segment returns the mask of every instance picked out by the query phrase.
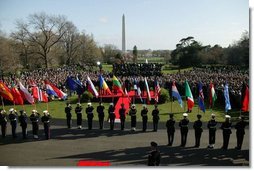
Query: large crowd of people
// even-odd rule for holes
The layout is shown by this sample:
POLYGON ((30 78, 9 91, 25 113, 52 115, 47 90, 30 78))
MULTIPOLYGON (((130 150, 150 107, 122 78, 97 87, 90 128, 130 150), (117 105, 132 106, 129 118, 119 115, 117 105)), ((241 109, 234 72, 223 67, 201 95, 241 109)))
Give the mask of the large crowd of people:
POLYGON ((115 66, 112 72, 103 71, 103 67, 101 71, 99 69, 94 71, 88 69, 84 67, 75 65, 71 66, 67 66, 51 69, 39 69, 32 71, 21 72, 18 76, 14 74, 3 77, 4 82, 10 87, 17 78, 29 89, 29 86, 34 83, 42 89, 45 89, 44 80, 48 80, 54 84, 65 93, 69 92, 66 83, 67 76, 70 76, 79 79, 81 83, 85 86, 87 85, 87 76, 89 76, 97 89, 100 83, 98 78, 99 74, 103 75, 104 79, 110 88, 112 87, 112 76, 116 75, 120 82, 123 84, 127 91, 129 91, 134 88, 134 84, 140 87, 141 92, 145 92, 145 76, 147 79, 149 87, 154 90, 155 80, 157 80, 160 86, 168 90, 171 97, 171 90, 173 81, 175 81, 179 92, 182 97, 185 94, 184 83, 187 79, 195 99, 198 97, 198 83, 202 81, 203 87, 203 91, 205 99, 208 99, 209 93, 209 84, 213 82, 218 98, 217 100, 223 102, 223 86, 227 83, 228 85, 232 106, 239 107, 241 98, 242 84, 249 84, 249 71, 240 69, 240 68, 231 66, 219 67, 213 67, 193 68, 193 70, 185 70, 170 74, 153 74, 151 73, 147 75, 137 74, 132 75, 132 71, 140 70, 136 73, 144 72, 142 71, 151 72, 147 69, 142 68, 144 67, 153 68, 152 72, 158 69, 157 73, 161 73, 161 65, 145 64, 142 67, 138 65, 124 65, 115 66))

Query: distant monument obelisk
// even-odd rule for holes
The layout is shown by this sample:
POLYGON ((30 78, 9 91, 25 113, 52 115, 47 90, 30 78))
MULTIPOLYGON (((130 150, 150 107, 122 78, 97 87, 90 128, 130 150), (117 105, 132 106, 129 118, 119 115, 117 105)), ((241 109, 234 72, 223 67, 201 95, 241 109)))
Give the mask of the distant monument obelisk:
POLYGON ((126 47, 125 32, 125 17, 123 13, 122 20, 122 53, 124 53, 125 55, 126 51, 126 47))

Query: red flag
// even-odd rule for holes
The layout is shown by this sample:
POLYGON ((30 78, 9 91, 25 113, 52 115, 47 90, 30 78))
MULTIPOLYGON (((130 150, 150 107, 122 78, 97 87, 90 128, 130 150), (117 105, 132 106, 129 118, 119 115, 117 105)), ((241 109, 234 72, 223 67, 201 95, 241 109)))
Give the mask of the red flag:
POLYGON ((247 85, 246 84, 245 94, 242 106, 242 111, 246 112, 249 111, 249 89, 247 85))
POLYGON ((18 89, 14 86, 11 90, 12 96, 13 94, 14 102, 15 104, 19 105, 23 105, 24 103, 22 96, 18 89))
POLYGON ((45 91, 40 90, 41 94, 41 101, 42 101, 47 103, 48 101, 48 96, 45 91))
POLYGON ((33 86, 32 89, 32 94, 35 100, 36 99, 38 102, 39 100, 39 88, 37 86, 33 86))
POLYGON ((13 96, 11 93, 10 89, 1 81, 0 82, 0 95, 4 98, 10 101, 14 101, 13 96))

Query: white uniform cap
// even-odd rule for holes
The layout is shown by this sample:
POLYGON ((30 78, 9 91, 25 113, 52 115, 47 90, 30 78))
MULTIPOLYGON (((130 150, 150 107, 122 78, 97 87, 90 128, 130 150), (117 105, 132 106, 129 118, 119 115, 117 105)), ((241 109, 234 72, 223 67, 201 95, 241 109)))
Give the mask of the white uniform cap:
POLYGON ((135 107, 135 104, 132 104, 132 107, 135 107))
POLYGON ((10 107, 9 112, 13 112, 14 110, 14 108, 11 108, 10 107))
POLYGON ((37 113, 37 110, 32 110, 32 113, 37 113))
POLYGON ((43 114, 48 114, 48 112, 49 111, 45 110, 44 109, 43 114))
POLYGON ((183 116, 187 117, 189 115, 187 113, 183 113, 183 116))
POLYGON ((1 113, 2 114, 6 113, 6 111, 4 110, 2 110, 1 113))
POLYGON ((215 114, 213 113, 210 115, 213 117, 215 117, 215 114))
POLYGON ((91 106, 93 104, 89 102, 89 103, 86 104, 89 106, 91 106))
POLYGON ((144 104, 141 106, 146 107, 146 105, 144 104))
POLYGON ((109 104, 112 106, 115 104, 111 103, 109 104))
POLYGON ((225 115, 225 118, 229 118, 230 120, 231 116, 229 115, 225 115))

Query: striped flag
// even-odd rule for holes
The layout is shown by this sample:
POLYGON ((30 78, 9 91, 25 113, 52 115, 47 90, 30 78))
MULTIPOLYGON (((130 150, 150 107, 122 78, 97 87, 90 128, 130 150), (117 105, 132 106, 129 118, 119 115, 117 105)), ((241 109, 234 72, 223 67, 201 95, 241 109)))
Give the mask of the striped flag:
POLYGON ((213 107, 215 102, 217 98, 217 97, 214 87, 213 83, 210 83, 210 85, 209 90, 210 88, 209 95, 209 104, 211 108, 213 107))
POLYGON ((182 99, 175 84, 175 81, 173 81, 172 88, 172 96, 176 98, 177 98, 179 105, 180 103, 180 105, 182 109, 183 105, 182 99))
POLYGON ((146 77, 145 78, 145 84, 148 98, 149 101, 151 101, 151 97, 149 88, 148 83, 146 77))
POLYGON ((20 81, 18 81, 20 89, 20 91, 24 97, 29 103, 33 104, 34 103, 34 99, 30 93, 28 91, 23 85, 20 81))
POLYGON ((6 99, 10 101, 14 101, 13 95, 12 95, 10 90, 1 80, 0 82, 0 95, 5 99, 6 99))
POLYGON ((118 89, 122 94, 126 94, 123 92, 122 86, 118 79, 117 79, 114 75, 112 79, 113 85, 113 89, 117 91, 118 89))
POLYGON ((108 93, 108 94, 112 94, 110 90, 103 77, 101 75, 99 76, 100 88, 102 89, 108 93))
POLYGON ((194 100, 191 90, 187 81, 186 79, 185 84, 185 95, 187 99, 188 110, 192 110, 192 109, 194 105, 194 100))
POLYGON ((157 80, 155 80, 155 101, 158 102, 159 100, 159 94, 161 90, 160 86, 157 80))
POLYGON ((88 90, 97 97, 99 96, 99 95, 96 89, 89 76, 87 76, 88 86, 88 90))

